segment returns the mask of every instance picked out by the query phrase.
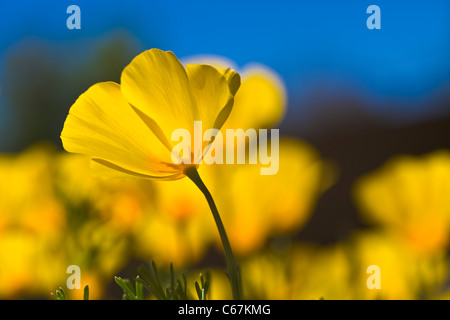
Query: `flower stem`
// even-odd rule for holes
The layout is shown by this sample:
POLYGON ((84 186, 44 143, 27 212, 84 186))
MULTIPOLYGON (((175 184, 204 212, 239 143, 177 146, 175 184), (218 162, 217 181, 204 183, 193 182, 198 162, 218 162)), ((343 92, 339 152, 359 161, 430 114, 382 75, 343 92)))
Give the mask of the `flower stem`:
POLYGON ((241 300, 240 280, 240 276, 238 266, 234 258, 232 251, 225 229, 218 211, 214 201, 209 191, 201 179, 195 166, 190 166, 184 170, 185 175, 191 179, 202 192, 206 198, 209 205, 219 232, 222 243, 224 250, 228 272, 232 291, 233 299, 237 300, 241 300))

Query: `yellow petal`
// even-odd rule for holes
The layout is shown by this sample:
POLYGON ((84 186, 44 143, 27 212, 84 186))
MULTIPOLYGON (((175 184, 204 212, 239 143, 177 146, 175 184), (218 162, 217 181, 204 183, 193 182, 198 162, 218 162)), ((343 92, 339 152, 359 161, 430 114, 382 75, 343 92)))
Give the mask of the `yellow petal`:
POLYGON ((160 129, 169 142, 170 141, 173 130, 183 128, 190 129, 193 125, 194 120, 198 118, 198 112, 195 100, 192 94, 188 78, 184 67, 172 52, 167 52, 157 49, 152 49, 146 51, 135 57, 132 61, 123 71, 121 77, 121 86, 122 94, 130 104, 151 119, 160 129))
MULTIPOLYGON (((201 120, 203 125, 204 130, 211 128, 219 129, 230 114, 233 103, 233 97, 230 92, 226 78, 216 69, 212 66, 195 64, 197 65, 188 65, 186 70, 198 110, 198 118, 194 120, 201 120), (219 115, 222 117, 216 122, 219 115)), ((229 73, 233 78, 233 83, 239 82, 237 73, 233 74, 229 73)))
POLYGON ((223 74, 226 79, 228 83, 231 94, 234 96, 237 92, 241 84, 241 82, 240 75, 235 71, 228 68, 223 73, 223 74))
POLYGON ((94 176, 102 178, 116 178, 125 179, 135 177, 147 179, 158 180, 175 180, 180 179, 184 177, 181 170, 178 172, 172 174, 162 175, 156 175, 144 174, 128 170, 113 163, 105 160, 99 159, 92 159, 90 166, 91 172, 94 176))
POLYGON ((234 62, 230 60, 220 56, 210 55, 196 55, 182 59, 183 64, 186 66, 190 64, 197 64, 208 65, 212 66, 218 70, 226 79, 229 85, 230 91, 233 96, 235 95, 240 85, 240 78, 239 74, 235 71, 237 68, 234 62))
POLYGON ((150 177, 167 177, 176 174, 176 170, 164 163, 171 163, 170 152, 151 131, 122 96, 120 86, 113 82, 105 82, 94 85, 78 98, 70 110, 61 135, 64 148, 70 152, 88 155, 111 170, 150 177), (106 163, 110 164, 109 168, 106 163))
POLYGON ((233 62, 223 57, 211 55, 198 55, 183 59, 183 63, 200 64, 205 64, 213 66, 224 75, 229 84, 230 91, 235 97, 233 111, 224 126, 227 128, 240 128, 246 130, 250 128, 258 129, 263 128, 273 128, 281 121, 285 113, 287 101, 286 94, 286 90, 283 82, 276 72, 261 64, 248 64, 240 73, 242 77, 237 83, 235 76, 237 73, 231 69, 237 69, 233 62))

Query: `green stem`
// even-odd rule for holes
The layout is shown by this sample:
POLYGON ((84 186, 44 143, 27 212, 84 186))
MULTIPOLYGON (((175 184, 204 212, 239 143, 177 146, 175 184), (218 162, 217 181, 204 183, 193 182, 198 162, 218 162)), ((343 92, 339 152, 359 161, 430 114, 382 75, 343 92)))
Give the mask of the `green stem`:
POLYGON ((190 166, 184 170, 185 175, 191 179, 202 192, 206 198, 209 205, 218 229, 224 250, 228 272, 232 290, 233 299, 237 300, 241 300, 240 277, 238 267, 233 255, 232 251, 225 229, 218 211, 214 201, 209 191, 201 179, 195 166, 190 166))

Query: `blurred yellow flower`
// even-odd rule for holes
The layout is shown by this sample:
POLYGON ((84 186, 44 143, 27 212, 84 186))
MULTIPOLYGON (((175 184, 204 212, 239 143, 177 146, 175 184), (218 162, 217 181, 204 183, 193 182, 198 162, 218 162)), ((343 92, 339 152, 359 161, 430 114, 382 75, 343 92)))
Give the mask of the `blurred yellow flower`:
POLYGON ((86 156, 66 153, 58 153, 54 160, 55 162, 55 180, 54 178, 55 187, 62 199, 72 206, 80 206, 84 202, 94 203, 101 195, 102 189, 102 180, 94 178, 91 174, 89 168, 89 163, 90 159, 86 156))
MULTIPOLYGON (((346 241, 327 245, 319 245, 295 242, 281 247, 274 246, 268 247, 263 251, 246 257, 241 260, 241 265, 244 293, 245 299, 285 299, 316 300, 322 298, 327 300, 370 299, 415 299, 432 298, 442 293, 443 285, 448 273, 448 263, 444 254, 425 256, 418 254, 393 234, 385 232, 362 231, 354 234, 346 241), (369 266, 378 266, 380 271, 380 289, 370 289, 367 284, 372 273, 367 271, 369 266)), ((214 292, 214 299, 224 299, 228 298, 223 282, 219 279, 214 292)))
MULTIPOLYGON (((210 185, 216 196, 217 205, 224 210, 223 219, 228 229, 228 234, 234 253, 243 256, 263 247, 270 237, 288 233, 293 235, 308 221, 318 197, 333 183, 335 175, 328 165, 310 145, 295 139, 282 139, 280 143, 280 159, 281 165, 278 174, 271 176, 261 176, 259 165, 244 165, 202 166, 199 170, 207 185, 210 185)), ((199 262, 211 244, 220 244, 220 240, 215 232, 207 205, 203 201, 201 192, 192 187, 190 181, 183 179, 169 183, 163 182, 154 185, 155 189, 151 212, 147 214, 134 235, 138 242, 137 246, 142 255, 152 255, 161 263, 168 264, 172 262, 179 267, 191 263, 199 262)))
POLYGON ((370 223, 376 224, 400 234, 404 240, 412 247, 421 252, 434 252, 448 248, 450 220, 450 151, 440 150, 420 157, 408 156, 399 156, 390 160, 381 168, 361 178, 357 183, 355 189, 355 199, 364 218, 370 223))
POLYGON ((4 155, 0 157, 0 235, 2 230, 9 227, 20 226, 34 232, 44 234, 47 236, 57 236, 65 226, 66 222, 63 209, 60 203, 55 196, 52 184, 52 158, 55 152, 49 146, 45 145, 31 147, 19 155, 4 155))
POLYGON ((348 243, 348 247, 352 269, 353 288, 356 299, 421 299, 434 294, 446 278, 448 265, 444 254, 429 256, 419 254, 403 242, 396 234, 388 232, 366 232, 355 233, 348 243), (378 266, 380 271, 380 289, 368 289, 367 280, 371 274, 367 272, 367 268, 372 265, 378 266))
POLYGON ((64 208, 60 201, 55 197, 52 181, 53 173, 52 160, 55 153, 53 149, 46 145, 34 146, 17 155, 0 155, 0 258, 1 262, 0 271, 0 297, 8 299, 24 295, 29 296, 40 296, 49 292, 65 276, 59 246, 66 230, 67 222, 64 208))
POLYGON ((240 88, 235 97, 235 103, 231 114, 225 125, 226 128, 242 128, 244 131, 250 128, 259 129, 273 128, 280 123, 285 113, 286 107, 286 93, 284 84, 279 76, 272 70, 261 64, 251 64, 245 66, 242 70, 242 83, 240 88))
POLYGON ((147 213, 134 234, 138 254, 143 257, 151 257, 160 264, 165 265, 172 263, 177 269, 199 262, 214 239, 216 234, 214 223, 211 218, 211 214, 201 192, 192 186, 192 182, 185 179, 175 181, 158 183, 154 185, 155 189, 153 196, 152 206, 147 213))
POLYGON ((53 273, 60 265, 57 259, 52 260, 50 247, 47 241, 38 235, 30 233, 25 230, 12 230, 3 233, 0 237, 0 258, 1 262, 0 273, 0 297, 3 299, 17 298, 23 295, 33 295, 38 296, 44 292, 49 292, 61 277, 53 273), (49 279, 46 273, 53 276, 53 279, 49 279), (45 262, 47 265, 47 270, 45 270, 45 262), (48 281, 50 280, 50 286, 48 281))
MULTIPOLYGON (((65 268, 71 265, 77 265, 80 269, 80 275, 81 289, 77 289, 67 290, 70 299, 81 299, 83 294, 83 290, 86 283, 90 288, 90 299, 100 299, 105 297, 106 289, 106 285, 112 282, 113 277, 128 263, 132 253, 129 239, 123 234, 118 233, 107 224, 94 219, 89 219, 64 238, 64 243, 60 246, 59 250, 63 250, 65 254, 64 258, 65 268)), ((55 288, 65 284, 68 275, 64 269, 64 274, 65 278, 63 282, 58 284, 55 288)))
POLYGON ((0 155, 0 259, 2 263, 0 267, 0 297, 8 299, 18 297, 49 297, 49 293, 60 286, 64 286, 68 275, 65 271, 70 264, 80 265, 82 273, 81 277, 82 283, 91 281, 88 277, 92 276, 93 285, 92 297, 100 297, 104 292, 104 286, 128 261, 130 254, 130 232, 135 228, 143 213, 143 207, 149 202, 146 187, 127 181, 123 183, 112 180, 100 180, 90 176, 87 157, 58 152, 48 145, 39 144, 30 148, 19 154, 0 155))
POLYGON ((278 174, 269 176, 260 175, 260 165, 244 165, 205 167, 205 171, 209 170, 209 175, 213 177, 212 187, 216 189, 218 205, 224 209, 224 222, 228 226, 230 240, 237 254, 244 255, 260 248, 264 245, 269 237, 286 233, 295 234, 307 221, 319 196, 333 182, 334 174, 316 151, 308 144, 299 140, 285 138, 280 141, 279 155, 280 159, 280 168, 278 174), (223 185, 229 186, 224 190, 223 185))
POLYGON ((269 251, 262 254, 256 255, 244 260, 241 267, 244 284, 243 284, 245 297, 249 299, 263 299, 280 300, 293 299, 293 289, 292 282, 294 279, 289 272, 288 260, 286 256, 278 256, 269 251))
MULTIPOLYGON (((241 265, 244 294, 245 299, 255 299, 262 300, 266 299, 281 300, 317 300, 321 298, 328 299, 350 299, 354 296, 350 283, 352 277, 350 265, 345 245, 341 243, 324 247, 301 243, 294 243, 282 248, 268 247, 262 251, 242 259, 241 265)), ((222 279, 213 273, 210 299, 229 299, 229 294, 222 279)))
MULTIPOLYGON (((223 220, 228 228, 228 234, 235 253, 243 256, 264 246, 269 237, 289 233, 294 234, 306 223, 320 194, 332 183, 333 175, 326 169, 327 165, 313 148, 306 143, 293 139, 282 139, 280 146, 280 160, 282 165, 278 174, 271 176, 261 176, 257 165, 204 166, 199 169, 205 181, 214 190, 219 207, 224 209, 223 220)), ((168 183, 162 182, 155 185, 155 190, 152 213, 148 214, 135 235, 138 240, 140 251, 148 255, 154 255, 158 262, 168 264, 172 262, 177 266, 184 266, 188 263, 196 263, 202 258, 209 245, 215 242, 220 244, 212 223, 208 208, 202 199, 202 194, 190 185, 189 181, 183 179, 178 181, 168 183)))
POLYGON ((131 232, 136 228, 141 219, 146 207, 152 201, 151 196, 154 192, 154 186, 152 182, 148 180, 139 179, 138 183, 136 180, 106 179, 101 179, 94 177, 90 174, 88 157, 74 154, 62 153, 58 153, 54 158, 55 166, 54 170, 55 174, 54 181, 56 191, 60 198, 64 200, 66 206, 73 210, 79 210, 80 219, 84 216, 85 218, 98 219, 104 223, 109 225, 115 232, 120 232, 124 233, 131 232))
POLYGON ((351 286, 352 270, 344 243, 335 243, 335 244, 324 246, 301 244, 294 244, 290 252, 289 277, 292 288, 292 298, 314 300, 321 299, 334 300, 332 299, 345 300, 355 298, 351 286))
MULTIPOLYGON (((172 180, 184 177, 184 170, 187 165, 183 163, 175 165, 172 160, 172 151, 174 144, 171 140, 172 133, 177 129, 187 129, 193 138, 194 121, 202 121, 202 130, 213 128, 220 129, 230 113, 233 105, 233 96, 239 85, 239 76, 236 72, 228 70, 225 76, 209 65, 188 65, 185 69, 172 52, 166 52, 156 49, 151 49, 140 54, 123 70, 120 85, 113 82, 106 82, 95 84, 79 97, 70 110, 61 135, 64 148, 70 152, 89 155, 92 159, 91 167, 96 174, 103 176, 121 177, 130 175, 149 179, 172 180)), ((191 155, 182 155, 183 158, 190 158, 190 163, 197 163, 204 154, 193 154, 191 149, 191 155)), ((203 141, 202 153, 208 143, 203 141)))

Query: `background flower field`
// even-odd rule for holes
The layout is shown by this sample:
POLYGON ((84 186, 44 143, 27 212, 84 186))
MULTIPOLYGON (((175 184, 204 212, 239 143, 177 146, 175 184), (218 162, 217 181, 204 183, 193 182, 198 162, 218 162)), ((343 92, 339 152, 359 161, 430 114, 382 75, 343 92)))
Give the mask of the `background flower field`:
MULTIPOLYGON (((198 62, 209 63, 219 68, 230 65, 243 79, 225 128, 280 128, 280 170, 276 176, 260 175, 259 165, 202 165, 199 171, 215 199, 241 270, 245 299, 445 299, 449 296, 450 182, 450 42, 450 27, 442 12, 449 12, 449 3, 439 0, 425 8, 424 1, 407 1, 409 5, 378 1, 383 13, 382 30, 369 31, 365 26, 367 4, 355 1, 337 5, 322 1, 315 5, 280 3, 278 8, 231 2, 227 8, 201 1, 193 6, 131 1, 128 6, 78 1, 83 17, 81 30, 66 29, 67 3, 36 4, 28 0, 17 4, 0 4, 0 27, 5 31, 0 37, 0 299, 50 299, 50 292, 66 285, 68 265, 80 265, 82 286, 89 284, 91 299, 122 299, 122 292, 113 277, 134 278, 140 265, 155 261, 163 278, 167 278, 171 262, 178 274, 187 270, 189 284, 208 272, 211 280, 210 299, 231 299, 220 242, 214 222, 201 192, 187 179, 171 181, 100 179, 90 176, 89 159, 63 151, 60 136, 67 112, 77 97, 97 81, 119 81, 121 71, 139 52, 154 47, 173 51, 183 63, 198 62), (379 265, 381 273, 381 290, 367 288, 367 266, 379 265), (423 17, 419 27, 409 20, 410 15, 423 17), (231 16, 235 24, 224 23, 231 16)), ((82 299, 82 289, 66 291, 71 299, 82 299)))

